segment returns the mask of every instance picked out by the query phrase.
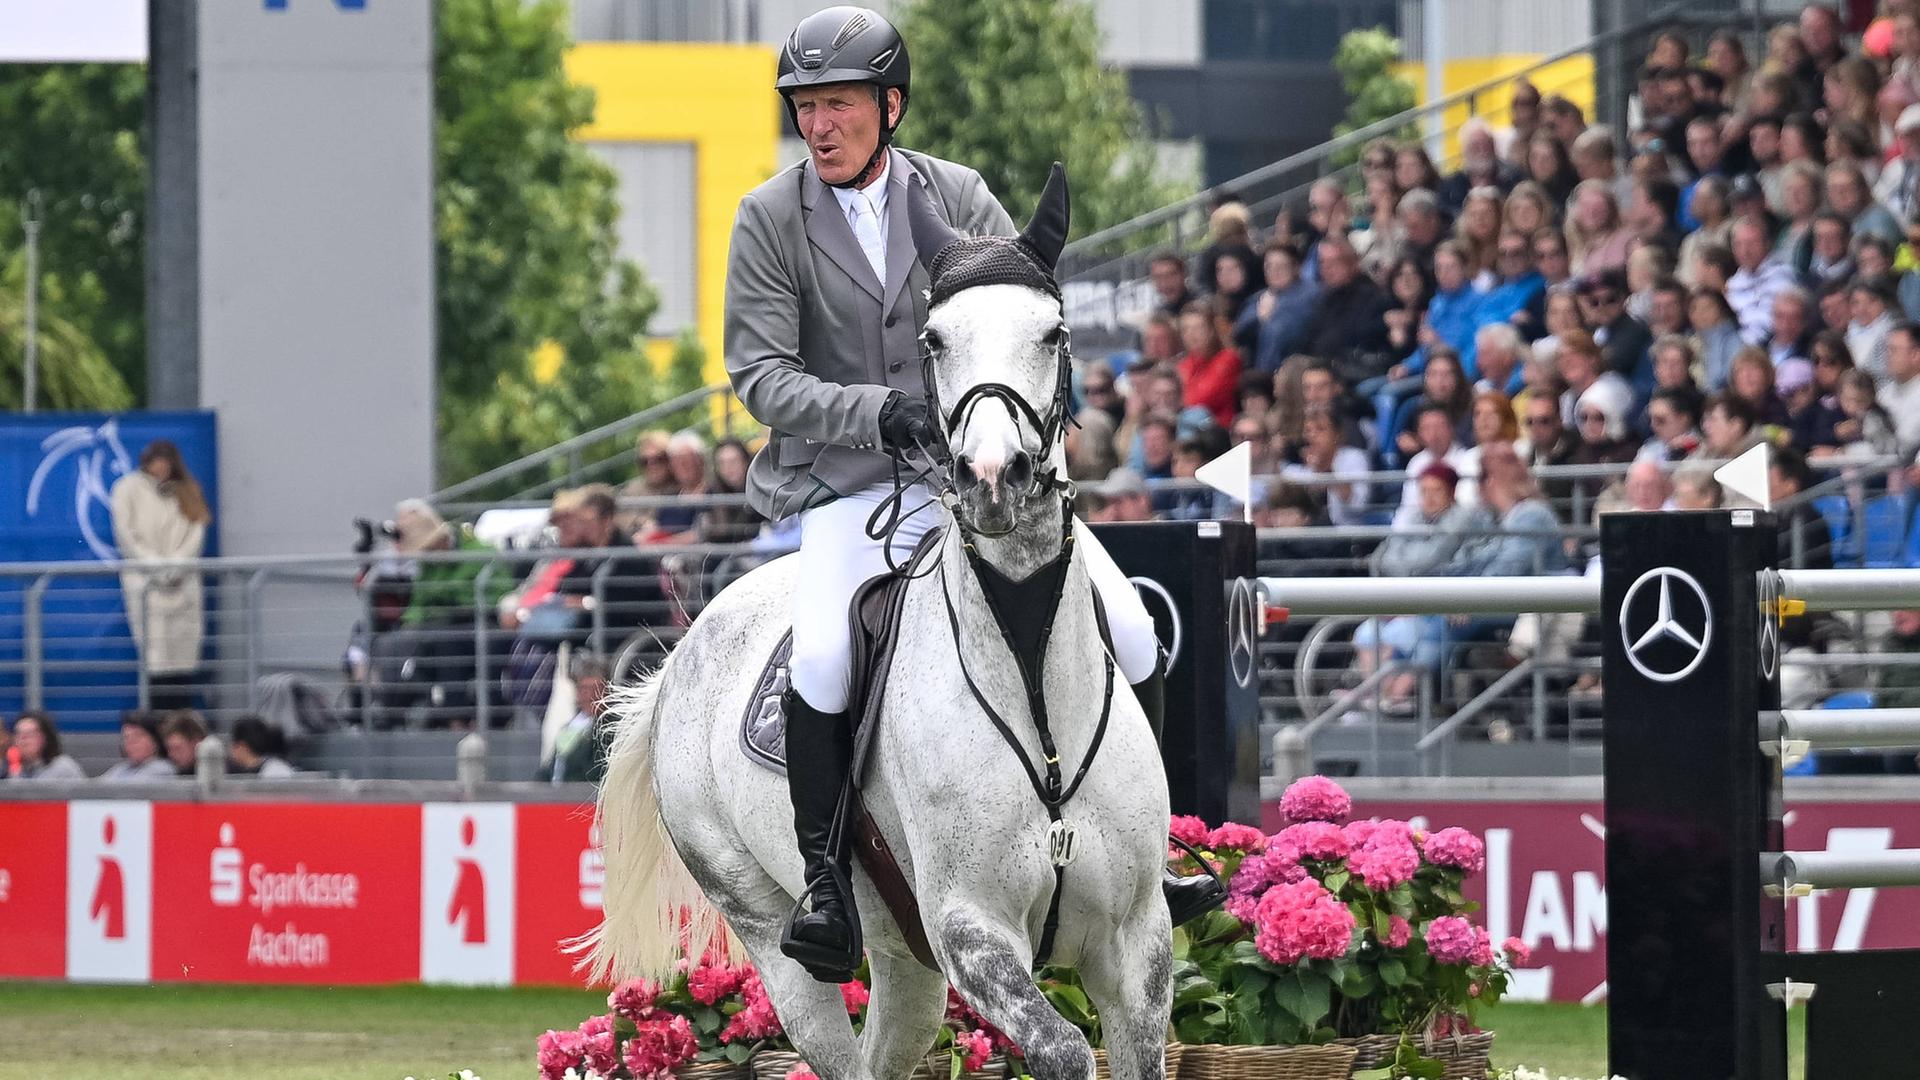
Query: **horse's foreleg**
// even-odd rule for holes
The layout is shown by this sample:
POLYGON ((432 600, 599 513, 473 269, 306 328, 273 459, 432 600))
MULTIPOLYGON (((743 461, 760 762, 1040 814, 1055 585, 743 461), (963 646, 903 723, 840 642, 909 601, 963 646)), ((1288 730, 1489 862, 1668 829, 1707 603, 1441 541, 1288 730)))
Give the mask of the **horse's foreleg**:
POLYGON ((1161 1080, 1166 1076, 1164 1054, 1171 1003, 1171 929, 1165 905, 1155 896, 1109 941, 1092 945, 1084 953, 1080 968, 1083 984, 1101 1019, 1113 1080, 1161 1080))
POLYGON ((928 970, 913 960, 873 951, 868 954, 872 977, 872 994, 860 1040, 862 1055, 869 1080, 896 1080, 910 1075, 932 1047, 945 1013, 947 981, 942 974, 928 970))
POLYGON ((976 1011, 1020 1045, 1035 1080, 1091 1080, 1094 1065, 1091 1048, 1081 1032, 1063 1019, 1036 987, 1030 974, 1030 954, 1015 943, 1020 939, 1015 933, 969 910, 954 910, 940 920, 935 948, 953 986, 976 1011))

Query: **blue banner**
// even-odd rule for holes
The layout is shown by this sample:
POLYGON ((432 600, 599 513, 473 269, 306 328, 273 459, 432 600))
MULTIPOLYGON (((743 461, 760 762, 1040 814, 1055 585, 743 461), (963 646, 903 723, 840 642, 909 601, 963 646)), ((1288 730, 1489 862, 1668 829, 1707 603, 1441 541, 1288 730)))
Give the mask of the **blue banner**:
MULTIPOLYGON (((0 415, 0 562, 105 561, 117 559, 108 498, 115 481, 135 470, 142 450, 156 438, 176 443, 188 469, 203 487, 213 514, 204 554, 218 554, 219 494, 215 416, 210 412, 148 412, 119 414, 57 413, 0 415)), ((117 576, 53 577, 42 604, 45 649, 44 704, 64 729, 111 729, 120 711, 137 706, 138 671, 117 576)), ((0 712, 9 718, 25 705, 25 592, 34 584, 31 577, 0 576, 0 712)))

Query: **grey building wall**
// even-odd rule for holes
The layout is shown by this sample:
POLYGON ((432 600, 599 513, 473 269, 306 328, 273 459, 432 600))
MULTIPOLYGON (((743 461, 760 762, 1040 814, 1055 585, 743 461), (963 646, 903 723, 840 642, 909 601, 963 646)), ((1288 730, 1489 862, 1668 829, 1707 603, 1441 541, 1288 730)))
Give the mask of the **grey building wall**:
POLYGON ((650 333, 669 336, 693 325, 697 284, 695 221, 696 152, 691 144, 649 143, 591 143, 591 148, 613 168, 618 178, 621 215, 618 225, 621 254, 641 265, 660 298, 660 307, 650 326, 650 333))
POLYGON ((371 3, 359 10, 296 0, 275 11, 257 0, 201 0, 199 16, 199 404, 217 411, 220 430, 224 550, 231 556, 323 551, 340 547, 354 514, 387 512, 395 500, 432 490, 434 426, 431 4, 371 3))
MULTIPOLYGON (((1488 56, 1511 54, 1550 54, 1579 45, 1592 37, 1591 14, 1595 0, 1445 0, 1446 51, 1449 55, 1488 56)), ((1400 18, 1409 57, 1425 56, 1424 5, 1433 0, 1402 0, 1400 18)))

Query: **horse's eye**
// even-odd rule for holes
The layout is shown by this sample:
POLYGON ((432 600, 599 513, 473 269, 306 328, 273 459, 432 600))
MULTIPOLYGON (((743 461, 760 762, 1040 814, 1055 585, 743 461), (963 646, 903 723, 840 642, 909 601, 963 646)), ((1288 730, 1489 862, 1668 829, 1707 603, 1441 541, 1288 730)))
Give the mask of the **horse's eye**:
POLYGON ((944 343, 939 334, 931 329, 924 331, 922 340, 925 351, 932 353, 939 353, 944 347, 944 343))
POLYGON ((1043 344, 1052 349, 1059 349, 1064 345, 1068 332, 1065 325, 1060 325, 1049 331, 1043 338, 1043 344))

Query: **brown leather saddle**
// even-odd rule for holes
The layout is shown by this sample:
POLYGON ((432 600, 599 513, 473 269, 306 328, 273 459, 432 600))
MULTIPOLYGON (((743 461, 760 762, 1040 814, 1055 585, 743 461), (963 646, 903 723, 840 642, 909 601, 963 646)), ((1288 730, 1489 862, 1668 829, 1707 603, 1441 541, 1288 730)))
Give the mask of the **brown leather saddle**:
MULTIPOLYGON (((895 919, 916 959, 929 969, 937 970, 912 890, 872 816, 858 800, 891 669, 908 585, 920 566, 938 550, 939 529, 923 537, 901 574, 884 574, 866 581, 854 594, 849 613, 852 631, 852 686, 849 700, 854 703, 855 742, 853 770, 856 797, 853 805, 854 851, 895 919)), ((786 718, 781 700, 788 686, 792 638, 791 630, 782 636, 763 667, 741 722, 741 748, 748 760, 782 775, 786 774, 786 718)))

